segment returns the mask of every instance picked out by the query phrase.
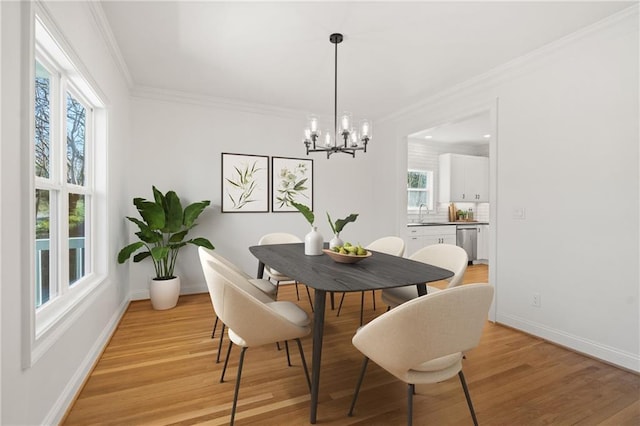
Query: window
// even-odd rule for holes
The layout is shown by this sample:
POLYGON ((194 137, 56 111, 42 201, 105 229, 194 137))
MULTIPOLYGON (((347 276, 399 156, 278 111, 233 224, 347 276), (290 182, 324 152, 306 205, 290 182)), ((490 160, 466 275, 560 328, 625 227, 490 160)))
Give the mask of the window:
POLYGON ((419 210, 421 205, 427 210, 433 210, 433 171, 415 170, 408 170, 407 179, 407 198, 408 202, 407 207, 408 210, 419 210))
POLYGON ((74 305, 93 289, 104 275, 104 261, 96 258, 96 253, 103 254, 106 241, 97 242, 104 239, 105 231, 93 226, 95 218, 104 216, 104 202, 97 202, 98 194, 103 193, 104 172, 106 165, 103 154, 106 141, 106 115, 103 104, 89 83, 82 76, 62 47, 52 36, 40 19, 36 17, 34 72, 33 88, 32 145, 33 184, 32 195, 33 262, 31 310, 35 313, 35 327, 32 342, 45 332, 74 305), (96 157, 103 158, 96 162, 96 157))

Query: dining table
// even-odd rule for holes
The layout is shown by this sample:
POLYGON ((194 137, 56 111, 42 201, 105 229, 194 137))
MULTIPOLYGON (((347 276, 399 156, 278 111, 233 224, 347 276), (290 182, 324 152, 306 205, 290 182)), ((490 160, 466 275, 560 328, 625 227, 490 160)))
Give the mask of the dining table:
POLYGON ((412 285, 416 285, 419 295, 427 294, 426 283, 445 279, 455 275, 452 271, 406 258, 373 251, 372 255, 355 263, 338 263, 325 254, 319 255, 304 255, 304 243, 282 244, 259 245, 249 247, 250 251, 258 260, 257 278, 263 278, 265 264, 291 278, 314 289, 314 307, 310 415, 310 424, 316 424, 318 403, 326 299, 327 293, 340 292, 359 292, 412 285))

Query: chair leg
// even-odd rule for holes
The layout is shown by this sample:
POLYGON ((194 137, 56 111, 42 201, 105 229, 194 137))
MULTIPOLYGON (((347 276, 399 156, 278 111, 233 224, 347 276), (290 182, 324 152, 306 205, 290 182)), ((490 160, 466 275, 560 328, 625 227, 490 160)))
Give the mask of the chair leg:
POLYGON ((277 300, 279 287, 279 281, 276 281, 276 289, 274 297, 274 300, 277 300))
POLYGON ((464 375, 461 370, 458 374, 459 377, 463 388, 468 405, 471 415, 473 420, 474 426, 478 426, 478 424, 476 416, 471 399, 466 382, 464 375))
POLYGON ((310 294, 309 287, 305 285, 306 290, 308 297, 311 308, 311 311, 314 312, 314 309, 312 299, 310 294))
POLYGON ((372 295, 373 309, 375 312, 376 308, 376 303, 375 290, 372 290, 372 295))
POLYGON ((287 361, 288 366, 291 367, 292 365, 290 360, 290 356, 288 344, 288 341, 285 340, 285 345, 287 361))
POLYGON ((217 315, 214 323, 213 330, 211 336, 212 340, 214 338, 216 329, 217 327, 218 322, 218 318, 217 315))
POLYGON ((232 426, 234 423, 235 414, 237 405, 237 400, 239 392, 242 370, 244 359, 245 353, 248 347, 243 347, 240 356, 236 384, 234 393, 234 397, 231 415, 230 424, 232 426))
POLYGON ((340 314, 341 310, 345 296, 345 294, 347 293, 343 292, 341 298, 337 312, 337 318, 340 314))
POLYGON ((232 346, 232 341, 230 340, 228 348, 226 357, 223 368, 220 380, 220 384, 224 382, 224 378, 228 363, 232 346))
POLYGON ((220 338, 218 349, 218 351, 216 359, 216 363, 219 363, 220 361, 220 355, 222 347, 223 337, 224 337, 225 325, 226 324, 222 323, 222 326, 220 338))
POLYGON ((408 405, 407 424, 408 426, 412 426, 413 408, 413 396, 415 393, 415 385, 413 384, 409 384, 408 387, 408 405))
POLYGON ((365 293, 363 290, 361 293, 361 297, 360 316, 360 326, 364 325, 363 324, 364 303, 365 293))
POLYGON ((304 369, 305 374, 309 389, 311 392, 311 382, 306 362, 301 342, 302 341, 298 338, 296 341, 298 345, 299 351, 301 358, 302 365, 304 369))
POLYGON ((295 282, 295 286, 297 299, 298 301, 300 300, 298 286, 298 281, 293 281, 295 282))
POLYGON ((359 392, 364 376, 368 364, 369 358, 365 357, 362 364, 361 370, 356 387, 350 409, 348 413, 348 416, 353 416, 353 412, 359 392))

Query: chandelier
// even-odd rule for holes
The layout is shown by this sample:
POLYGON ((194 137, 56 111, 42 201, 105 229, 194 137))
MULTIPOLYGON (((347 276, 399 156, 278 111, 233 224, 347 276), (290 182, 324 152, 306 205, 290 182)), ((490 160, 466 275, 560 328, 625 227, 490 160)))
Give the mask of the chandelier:
POLYGON ((323 135, 319 128, 319 121, 317 116, 311 114, 308 118, 308 123, 304 133, 304 142, 308 156, 310 152, 326 152, 328 158, 334 153, 345 153, 355 157, 355 152, 361 150, 366 152, 367 145, 371 138, 371 122, 368 120, 362 120, 358 130, 353 125, 353 120, 350 112, 344 112, 341 116, 338 124, 337 103, 337 45, 343 41, 343 35, 339 33, 335 33, 330 35, 329 41, 335 45, 335 62, 334 75, 335 79, 334 92, 334 131, 326 130, 323 135))

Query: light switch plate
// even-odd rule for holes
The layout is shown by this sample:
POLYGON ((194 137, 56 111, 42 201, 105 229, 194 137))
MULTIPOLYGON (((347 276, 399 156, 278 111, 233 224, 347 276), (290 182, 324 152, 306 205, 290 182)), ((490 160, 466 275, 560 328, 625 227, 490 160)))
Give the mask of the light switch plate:
POLYGON ((513 209, 512 215, 513 219, 517 219, 521 220, 525 219, 526 215, 525 208, 523 207, 517 207, 513 209))

